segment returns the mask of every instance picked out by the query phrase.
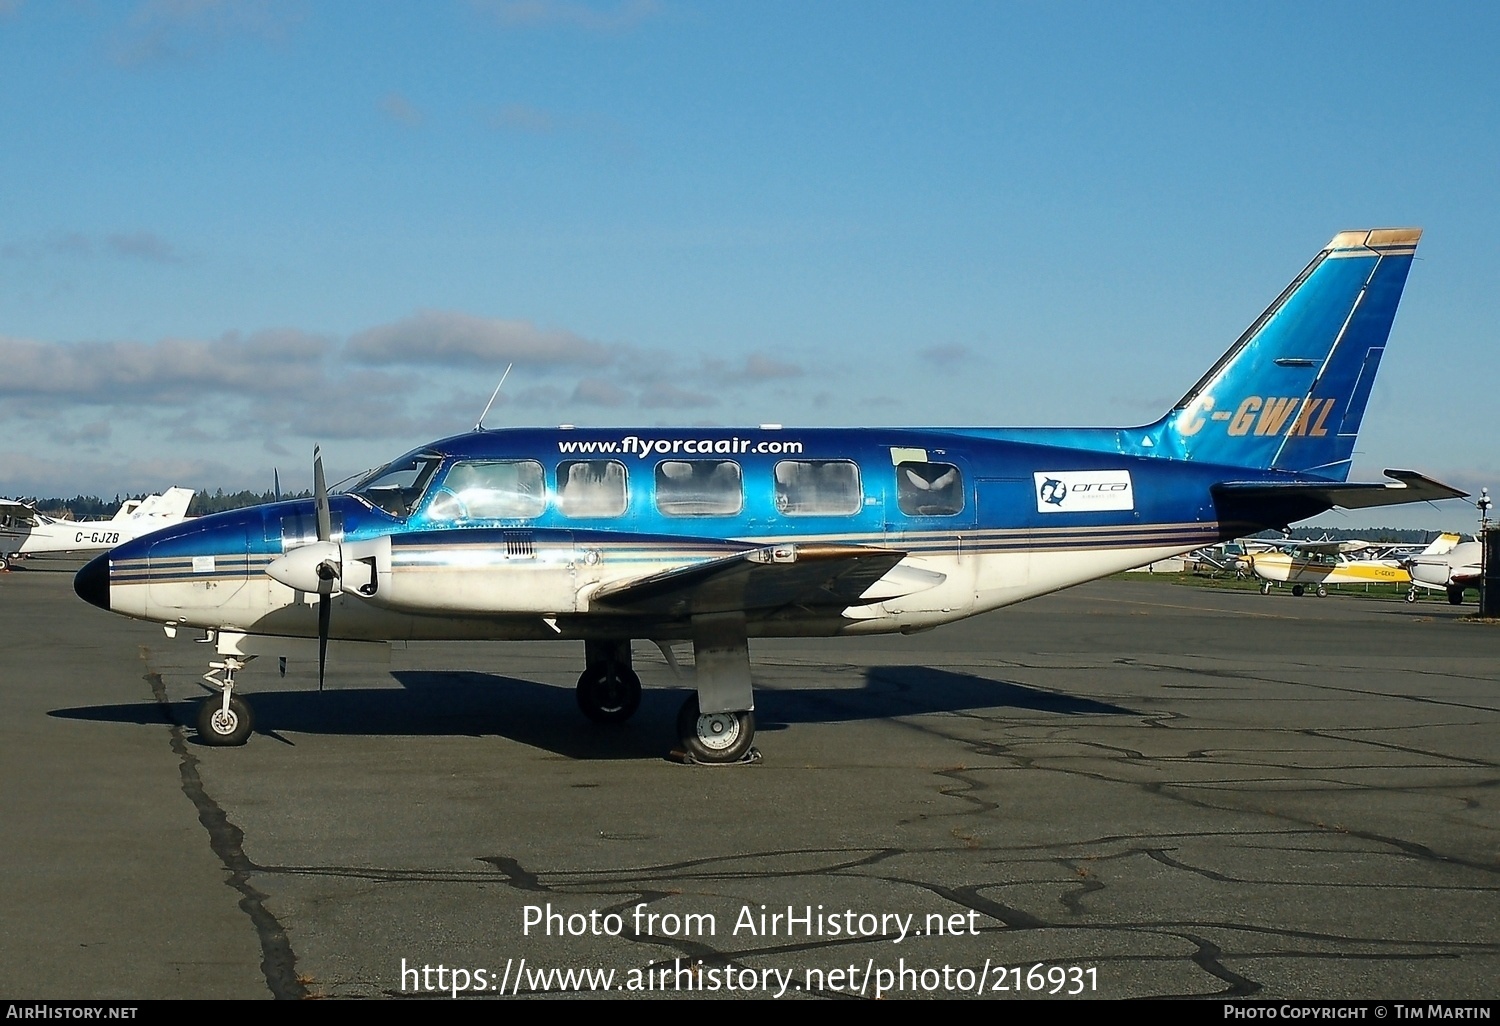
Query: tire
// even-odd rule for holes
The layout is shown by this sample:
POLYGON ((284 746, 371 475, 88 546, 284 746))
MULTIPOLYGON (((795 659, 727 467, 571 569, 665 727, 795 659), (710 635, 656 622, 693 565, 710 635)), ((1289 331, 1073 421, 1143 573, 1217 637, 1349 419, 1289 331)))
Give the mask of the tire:
POLYGON ((1260 588, 1260 593, 1263 595, 1269 595, 1273 586, 1270 581, 1262 581, 1260 588))
POLYGON ((1327 596, 1327 587, 1321 583, 1317 585, 1316 591, 1317 597, 1322 598, 1327 596))
POLYGON ((752 749, 755 730, 753 711, 731 712, 701 715, 696 693, 685 701, 678 715, 677 726, 681 743, 685 751, 696 761, 704 763, 732 763, 742 760, 752 749))
POLYGON ((1415 603, 1417 599, 1417 590, 1414 585, 1407 590, 1405 597, 1405 601, 1408 603, 1415 603))
POLYGON ((1456 606, 1463 604, 1464 596, 1464 589, 1460 587, 1449 587, 1447 590, 1448 599, 1449 603, 1456 606))
POLYGON ((585 670, 579 679, 576 691, 577 702, 584 716, 596 723, 608 724, 623 723, 638 710, 641 698, 641 686, 639 678, 631 668, 611 665, 585 670))
POLYGON ((253 731, 253 716, 248 703, 236 696, 231 697, 227 714, 223 710, 222 697, 212 696, 204 700, 200 705, 197 722, 199 739, 203 744, 213 746, 240 746, 245 744, 253 731))
POLYGON ((1292 595, 1296 597, 1301 597, 1304 593, 1305 590, 1303 585, 1299 584, 1294 584, 1291 589, 1292 595))

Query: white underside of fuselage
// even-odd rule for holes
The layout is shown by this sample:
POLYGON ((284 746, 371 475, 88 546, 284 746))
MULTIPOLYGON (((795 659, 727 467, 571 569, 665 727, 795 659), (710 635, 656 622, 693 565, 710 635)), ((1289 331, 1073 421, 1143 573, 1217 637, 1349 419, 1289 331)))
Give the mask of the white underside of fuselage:
MULTIPOLYGON (((345 592, 332 598, 331 638, 350 641, 521 640, 602 637, 677 640, 691 637, 688 620, 621 614, 590 603, 590 596, 603 585, 662 572, 661 560, 610 558, 607 554, 594 565, 580 559, 524 563, 500 559, 397 569, 372 600, 345 592)), ((910 555, 865 594, 891 596, 837 610, 786 609, 746 615, 749 637, 794 637, 911 632, 929 629, 1192 550, 1182 544, 988 552, 966 552, 961 538, 955 549, 910 555)), ((317 596, 276 583, 263 571, 271 557, 241 557, 236 574, 231 560, 220 557, 212 573, 150 576, 116 565, 110 584, 110 609, 129 616, 170 625, 236 633, 301 638, 317 637, 317 596)))

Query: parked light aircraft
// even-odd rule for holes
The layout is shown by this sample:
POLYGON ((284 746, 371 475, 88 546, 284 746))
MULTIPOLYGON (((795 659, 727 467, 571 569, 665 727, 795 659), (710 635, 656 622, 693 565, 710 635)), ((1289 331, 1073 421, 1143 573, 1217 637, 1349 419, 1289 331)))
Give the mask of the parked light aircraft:
POLYGON ((318 638, 321 685, 328 640, 578 639, 585 663, 575 692, 583 714, 596 721, 624 721, 638 708, 641 684, 632 667, 631 639, 692 642, 696 685, 677 718, 683 750, 697 762, 734 762, 753 756, 754 708, 748 638, 917 632, 1213 543, 1306 519, 1333 507, 1369 507, 1463 495, 1412 471, 1387 471, 1387 483, 1346 483, 1355 440, 1420 234, 1414 228, 1340 232, 1174 407, 1155 423, 1131 429, 807 429, 479 430, 417 447, 339 494, 329 493, 315 452, 313 498, 213 515, 116 548, 78 572, 75 590, 93 605, 168 626, 205 628, 220 657, 205 678, 220 691, 199 709, 200 737, 208 744, 241 744, 251 732, 251 709, 235 692, 235 674, 256 654, 273 654, 282 637, 318 638))
POLYGON ((13 557, 57 553, 103 551, 151 532, 184 522, 193 490, 173 487, 161 494, 154 494, 139 500, 126 500, 110 520, 91 520, 77 521, 54 518, 38 512, 31 505, 11 500, 0 500, 0 570, 6 569, 13 557))
POLYGON ((1405 564, 1411 578, 1412 585, 1407 594, 1407 602, 1416 601, 1418 587, 1446 591, 1450 604, 1462 605, 1465 588, 1479 587, 1482 569, 1482 543, 1478 541, 1460 542, 1457 535, 1443 535, 1440 540, 1450 540, 1451 544, 1438 548, 1436 543, 1426 551, 1410 558, 1405 564))
POLYGON ((1280 551, 1260 552, 1246 557, 1255 576, 1261 580, 1261 594, 1270 594, 1273 582, 1290 582, 1293 596, 1301 596, 1309 586, 1320 597, 1325 597, 1329 584, 1408 584, 1411 578, 1398 560, 1377 558, 1355 558, 1354 554, 1377 548, 1369 542, 1354 540, 1341 541, 1303 541, 1286 543, 1280 551))

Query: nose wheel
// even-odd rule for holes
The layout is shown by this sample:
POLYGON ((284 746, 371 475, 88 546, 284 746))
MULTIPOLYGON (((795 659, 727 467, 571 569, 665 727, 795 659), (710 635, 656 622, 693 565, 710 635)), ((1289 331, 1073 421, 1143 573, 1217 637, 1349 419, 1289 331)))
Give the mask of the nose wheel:
POLYGON ((249 704, 239 697, 227 695, 207 698, 200 705, 197 724, 200 742, 213 746, 240 746, 245 744, 253 730, 253 717, 249 704))

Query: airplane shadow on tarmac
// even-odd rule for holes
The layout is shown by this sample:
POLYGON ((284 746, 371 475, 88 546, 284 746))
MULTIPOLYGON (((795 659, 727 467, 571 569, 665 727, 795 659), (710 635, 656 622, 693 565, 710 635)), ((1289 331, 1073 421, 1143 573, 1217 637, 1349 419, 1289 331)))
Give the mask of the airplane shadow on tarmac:
MULTIPOLYGON (((498 736, 573 759, 656 759, 675 742, 673 724, 687 689, 645 688, 637 714, 625 725, 597 725, 583 719, 571 689, 484 672, 399 670, 390 674, 402 688, 334 688, 321 691, 242 691, 254 711, 255 732, 294 745, 289 735, 448 736, 498 736)), ((864 688, 757 687, 757 731, 783 730, 794 724, 844 722, 933 713, 1009 709, 1064 715, 1138 715, 1128 708, 1008 682, 916 665, 867 668, 864 688)), ((163 705, 145 702, 52 710, 50 716, 74 720, 155 725, 171 722, 195 731, 198 699, 163 705)))

